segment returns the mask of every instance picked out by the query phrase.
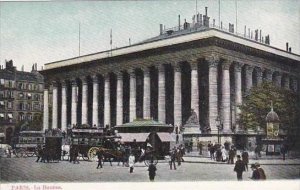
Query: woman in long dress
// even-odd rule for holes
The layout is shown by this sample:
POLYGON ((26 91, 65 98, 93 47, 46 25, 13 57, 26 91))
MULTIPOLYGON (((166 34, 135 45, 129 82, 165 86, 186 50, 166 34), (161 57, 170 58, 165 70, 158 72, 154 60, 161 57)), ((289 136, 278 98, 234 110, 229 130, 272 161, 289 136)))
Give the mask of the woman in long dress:
POLYGON ((130 173, 133 173, 134 166, 135 160, 135 156, 131 153, 128 159, 130 169, 130 173))

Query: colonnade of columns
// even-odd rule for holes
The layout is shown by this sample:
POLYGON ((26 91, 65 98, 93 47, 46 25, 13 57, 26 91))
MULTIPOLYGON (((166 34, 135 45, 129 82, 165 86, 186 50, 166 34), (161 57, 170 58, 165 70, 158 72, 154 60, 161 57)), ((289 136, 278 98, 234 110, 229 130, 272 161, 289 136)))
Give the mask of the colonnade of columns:
MULTIPOLYGON (((195 111, 198 117, 201 108, 199 104, 199 93, 204 93, 199 91, 199 64, 208 64, 208 83, 207 87, 208 95, 208 106, 207 123, 213 133, 217 131, 216 118, 220 115, 223 125, 223 133, 231 133, 232 124, 239 128, 237 121, 239 118, 240 110, 238 106, 242 104, 243 88, 245 93, 249 92, 255 81, 257 86, 264 81, 272 82, 276 85, 292 90, 297 91, 298 83, 297 79, 282 73, 246 64, 234 62, 230 60, 220 59, 218 56, 212 55, 200 63, 198 59, 187 60, 190 66, 190 96, 190 108, 195 111), (230 94, 233 87, 234 94, 230 94), (233 80, 233 86, 231 86, 231 80, 233 80), (232 76, 229 72, 234 72, 232 76), (217 85, 221 85, 220 89, 217 85)), ((52 85, 52 128, 57 128, 58 124, 58 87, 57 82, 61 82, 61 114, 60 118, 62 130, 67 130, 68 120, 70 126, 78 123, 77 113, 79 88, 76 80, 71 80, 71 94, 70 107, 71 112, 69 121, 67 111, 67 86, 65 81, 55 81, 52 85)), ((172 64, 174 78, 173 119, 174 125, 179 126, 183 125, 182 112, 182 71, 179 63, 172 64)), ((166 123, 166 97, 171 95, 166 94, 166 73, 165 65, 162 64, 157 66, 158 79, 157 83, 158 95, 157 113, 159 122, 166 123)), ((129 114, 128 112, 130 122, 137 118, 137 78, 135 68, 131 68, 127 72, 129 76, 129 114)), ((124 98, 123 86, 124 76, 122 71, 116 71, 116 125, 122 125, 124 120, 123 96, 124 98)), ((142 68, 143 74, 143 118, 151 118, 151 77, 149 67, 142 68)), ((111 85, 110 76, 108 73, 103 75, 104 81, 104 92, 103 125, 111 125, 111 85)), ((96 75, 92 77, 92 104, 91 108, 92 125, 99 126, 99 80, 96 75)), ((89 94, 87 78, 80 78, 81 82, 81 124, 87 124, 89 119, 88 102, 89 94)), ((48 129, 49 112, 48 108, 49 104, 48 100, 49 90, 45 87, 44 94, 44 129, 48 129)))

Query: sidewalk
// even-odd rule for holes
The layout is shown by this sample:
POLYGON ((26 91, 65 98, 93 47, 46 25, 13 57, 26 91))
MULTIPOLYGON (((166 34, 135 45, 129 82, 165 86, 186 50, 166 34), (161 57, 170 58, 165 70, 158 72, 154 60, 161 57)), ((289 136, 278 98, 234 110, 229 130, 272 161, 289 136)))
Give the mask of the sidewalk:
MULTIPOLYGON (((287 155, 286 160, 282 160, 282 156, 281 155, 275 156, 267 156, 263 154, 262 155, 257 161, 255 158, 255 154, 252 152, 250 152, 249 155, 249 164, 256 163, 254 162, 258 162, 262 165, 300 165, 300 158, 298 157, 292 157, 288 156, 287 155)), ((203 155, 199 155, 199 152, 193 151, 194 152, 186 153, 186 155, 182 158, 188 163, 200 163, 219 164, 227 164, 227 162, 218 162, 214 160, 211 160, 207 152, 203 152, 203 155)))

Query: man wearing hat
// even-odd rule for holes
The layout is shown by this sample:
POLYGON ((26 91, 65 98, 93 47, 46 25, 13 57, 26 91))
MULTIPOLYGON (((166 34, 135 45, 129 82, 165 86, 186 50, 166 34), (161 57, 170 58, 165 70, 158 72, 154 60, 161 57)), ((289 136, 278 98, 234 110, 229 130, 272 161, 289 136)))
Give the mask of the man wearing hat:
POLYGON ((252 175, 251 179, 254 180, 259 180, 260 179, 258 170, 257 169, 255 165, 256 164, 251 164, 251 168, 253 172, 252 171, 252 175))
POLYGON ((266 180, 266 176, 264 170, 261 168, 259 163, 257 162, 256 161, 255 166, 259 174, 259 179, 262 180, 266 180))
POLYGON ((239 155, 237 155, 237 160, 235 164, 234 170, 237 174, 237 178, 239 181, 242 180, 242 174, 245 170, 245 165, 243 161, 241 160, 241 156, 239 155))

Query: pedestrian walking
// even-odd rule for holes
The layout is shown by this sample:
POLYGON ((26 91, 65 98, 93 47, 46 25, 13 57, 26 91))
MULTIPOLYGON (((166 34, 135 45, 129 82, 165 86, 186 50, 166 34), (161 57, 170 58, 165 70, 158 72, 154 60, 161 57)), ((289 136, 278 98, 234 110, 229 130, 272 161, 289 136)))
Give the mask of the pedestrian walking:
POLYGON ((157 168, 156 167, 153 163, 153 160, 151 160, 148 168, 149 174, 149 178, 151 182, 153 182, 155 177, 157 168))
POLYGON ((199 155, 202 155, 203 145, 201 141, 199 143, 199 155))
POLYGON ((259 174, 259 179, 262 180, 266 180, 266 176, 265 172, 258 162, 256 162, 255 165, 257 170, 259 174))
POLYGON ((79 162, 78 158, 79 152, 78 148, 74 148, 73 159, 73 164, 77 164, 75 163, 79 164, 79 162))
POLYGON ((176 170, 176 166, 175 162, 176 158, 176 148, 174 147, 170 154, 171 155, 170 168, 172 171, 172 164, 174 168, 174 170, 176 170))
POLYGON ((37 151, 37 158, 36 162, 40 162, 38 161, 42 162, 42 158, 43 152, 42 154, 43 151, 41 146, 37 146, 36 153, 37 151))
POLYGON ((248 152, 247 151, 243 151, 242 156, 242 161, 243 161, 245 165, 245 169, 248 171, 249 156, 248 152))
POLYGON ((103 152, 102 150, 98 150, 97 153, 98 162, 97 169, 99 169, 99 167, 102 168, 103 152))
POLYGON ((130 169, 130 173, 134 173, 133 172, 135 161, 135 156, 131 153, 128 159, 130 169))
POLYGON ((251 179, 254 180, 259 180, 260 178, 259 173, 255 165, 256 164, 251 164, 252 174, 252 175, 251 179))
POLYGON ((215 160, 215 156, 214 155, 215 151, 215 147, 214 144, 210 144, 210 147, 209 148, 211 160, 215 160))
POLYGON ((223 145, 221 150, 222 158, 222 162, 226 162, 227 158, 226 154, 226 150, 224 146, 223 145))
POLYGON ((242 179, 242 175, 245 170, 245 166, 241 159, 240 155, 237 155, 237 160, 235 164, 234 170, 237 174, 237 178, 240 182, 242 179))
POLYGON ((234 164, 235 151, 233 147, 231 147, 231 149, 229 151, 229 155, 228 164, 234 164))
POLYGON ((285 145, 281 145, 280 151, 282 155, 282 159, 285 160, 286 158, 286 151, 287 153, 286 146, 285 145))

